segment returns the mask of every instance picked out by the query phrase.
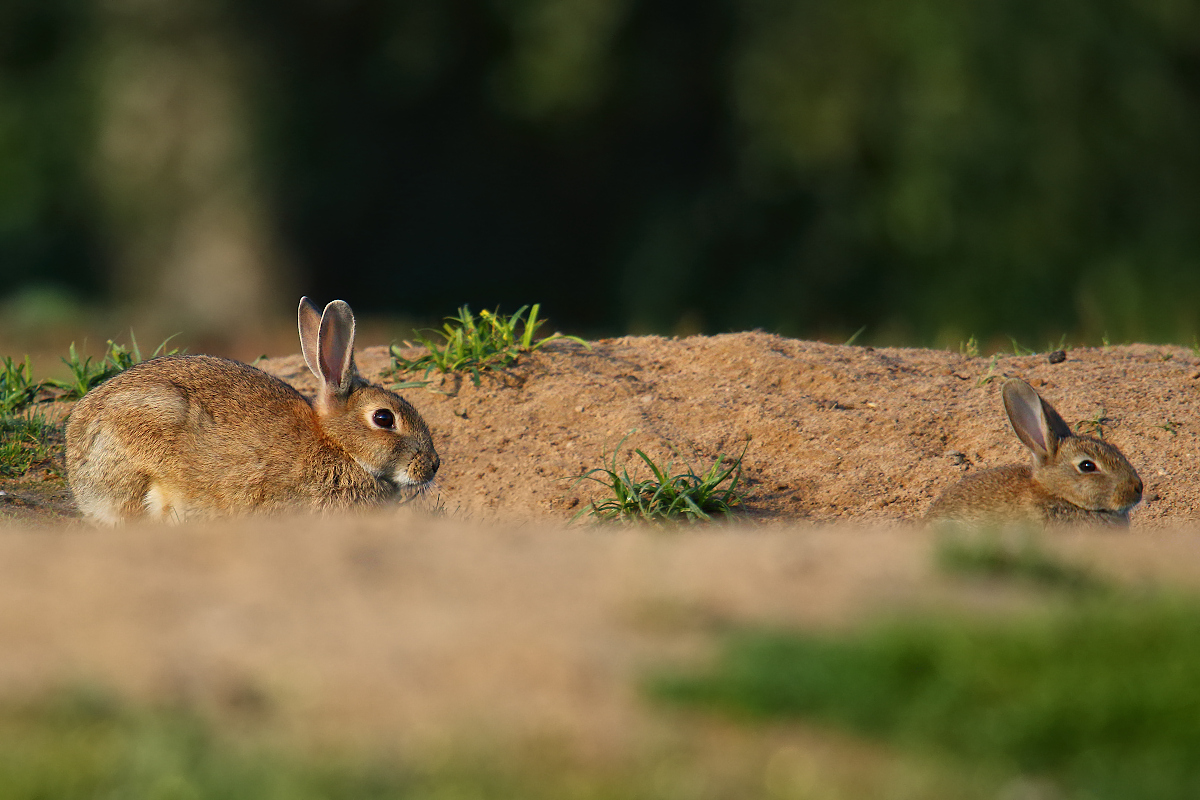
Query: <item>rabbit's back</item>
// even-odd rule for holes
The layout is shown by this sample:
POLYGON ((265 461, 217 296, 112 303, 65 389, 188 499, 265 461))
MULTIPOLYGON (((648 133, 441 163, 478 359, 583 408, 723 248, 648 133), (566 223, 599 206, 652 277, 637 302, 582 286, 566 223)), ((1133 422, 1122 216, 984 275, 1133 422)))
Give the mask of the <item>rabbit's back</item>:
POLYGON ((91 437, 101 434, 130 441, 130 445, 156 443, 159 448, 174 444, 206 445, 194 453, 199 458, 216 448, 246 453, 262 453, 266 445, 279 440, 280 435, 308 432, 314 427, 312 406, 292 387, 265 372, 245 364, 213 356, 169 356, 144 362, 118 375, 87 394, 75 407, 67 424, 68 464, 83 454, 91 437))
POLYGON ((974 525, 1013 523, 1026 524, 1128 524, 1128 515, 1112 511, 1096 511, 1080 507, 1046 489, 1034 479, 1033 469, 1027 465, 1007 465, 973 473, 964 477, 944 491, 930 507, 926 515, 927 521, 954 521, 974 525))
POLYGON ((292 387, 252 366, 212 356, 168 356, 144 362, 118 375, 86 395, 73 410, 67 426, 67 476, 81 511, 87 516, 112 522, 136 516, 183 518, 244 512, 277 510, 296 505, 320 506, 336 504, 338 500, 306 477, 312 473, 354 473, 346 461, 327 451, 312 405, 292 387))
POLYGON ((1040 517, 1034 499, 1031 482, 1031 471, 1027 466, 1009 465, 968 474, 945 490, 928 509, 926 517, 930 521, 951 520, 972 524, 979 524, 999 518, 1014 521, 1037 522, 1040 517))

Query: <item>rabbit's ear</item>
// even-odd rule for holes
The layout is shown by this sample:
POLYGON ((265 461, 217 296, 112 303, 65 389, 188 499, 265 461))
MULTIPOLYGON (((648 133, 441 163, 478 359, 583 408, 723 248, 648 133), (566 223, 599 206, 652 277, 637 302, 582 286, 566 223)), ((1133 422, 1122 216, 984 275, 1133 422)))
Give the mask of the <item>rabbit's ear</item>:
POLYGON ((1060 441, 1071 437, 1075 435, 1070 426, 1048 402, 1044 398, 1040 398, 1044 418, 1046 423, 1052 432, 1060 441))
POLYGON ((334 300, 327 305, 321 318, 318 337, 319 376, 323 382, 325 391, 343 396, 349 393, 355 371, 353 356, 355 321, 351 309, 344 301, 334 300))
POLYGON ((303 357, 310 370, 318 379, 322 378, 319 365, 318 348, 319 331, 321 323, 321 312, 307 296, 301 298, 298 313, 298 323, 299 335, 303 357))
POLYGON ((1018 379, 1011 379, 1005 383, 1002 392, 1006 412, 1015 432, 1021 440, 1033 453, 1038 464, 1043 465, 1053 461, 1062 440, 1073 436, 1070 428, 1050 404, 1043 400, 1029 384, 1018 379))

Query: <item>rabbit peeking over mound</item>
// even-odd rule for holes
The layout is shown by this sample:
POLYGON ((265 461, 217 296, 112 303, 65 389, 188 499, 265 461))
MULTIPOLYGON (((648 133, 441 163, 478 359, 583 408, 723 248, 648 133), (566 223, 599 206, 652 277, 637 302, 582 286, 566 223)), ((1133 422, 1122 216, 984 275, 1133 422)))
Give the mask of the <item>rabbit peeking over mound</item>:
POLYGON ((951 520, 974 524, 1006 522, 1129 525, 1129 511, 1142 499, 1143 484, 1136 471, 1116 447, 1095 438, 1076 436, 1059 414, 1026 382, 1012 378, 1003 385, 1002 392, 1006 413, 1017 435, 1033 455, 1032 466, 1008 465, 968 475, 945 491, 931 506, 925 518, 930 521, 951 520))
POLYGON ((80 511, 92 521, 111 524, 138 518, 179 521, 226 515, 297 510, 336 510, 395 499, 404 488, 422 489, 434 478, 440 463, 427 426, 415 409, 398 395, 366 381, 357 373, 353 356, 355 321, 349 305, 336 299, 321 312, 305 296, 299 305, 298 324, 304 360, 319 382, 312 401, 281 380, 247 364, 207 355, 167 356, 146 361, 122 372, 87 394, 72 411, 66 429, 68 482, 80 511))

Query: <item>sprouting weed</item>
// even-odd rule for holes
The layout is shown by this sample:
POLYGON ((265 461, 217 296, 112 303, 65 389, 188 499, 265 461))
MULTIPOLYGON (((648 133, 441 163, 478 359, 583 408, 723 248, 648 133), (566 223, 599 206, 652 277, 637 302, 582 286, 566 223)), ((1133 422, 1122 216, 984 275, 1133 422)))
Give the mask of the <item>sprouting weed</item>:
MULTIPOLYGON (((143 355, 131 330, 129 348, 108 339, 105 354, 95 363, 91 357, 81 357, 76 349, 75 342, 71 343, 68 356, 61 359, 72 374, 69 380, 47 380, 44 385, 61 390, 58 399, 66 400, 77 399, 113 376, 143 361, 143 355)), ((178 348, 165 350, 173 335, 159 344, 151 356, 172 355, 179 352, 178 348)))
POLYGON ((602 521, 710 521, 714 515, 728 515, 741 507, 745 496, 737 489, 742 477, 742 465, 749 442, 737 458, 728 463, 722 453, 705 473, 699 475, 689 465, 685 471, 672 473, 673 464, 659 465, 639 448, 633 452, 650 470, 650 477, 634 480, 626 466, 617 466, 617 456, 632 430, 618 444, 605 465, 576 476, 574 486, 585 480, 595 481, 608 489, 608 495, 601 500, 593 502, 576 514, 573 520, 586 513, 602 521))
POLYGON ((546 321, 538 319, 539 304, 522 307, 511 316, 485 310, 476 317, 464 304, 456 315, 448 317, 442 330, 430 332, 442 339, 441 343, 414 330, 416 342, 427 351, 413 360, 403 356, 396 345, 391 346, 392 376, 423 370, 423 380, 397 383, 392 388, 413 388, 428 385, 428 375, 434 371, 445 373, 465 372, 471 374, 474 384, 479 385, 481 371, 503 369, 516 363, 521 354, 533 352, 553 341, 562 340, 571 341, 591 348, 582 338, 557 333, 535 340, 536 331, 546 321))

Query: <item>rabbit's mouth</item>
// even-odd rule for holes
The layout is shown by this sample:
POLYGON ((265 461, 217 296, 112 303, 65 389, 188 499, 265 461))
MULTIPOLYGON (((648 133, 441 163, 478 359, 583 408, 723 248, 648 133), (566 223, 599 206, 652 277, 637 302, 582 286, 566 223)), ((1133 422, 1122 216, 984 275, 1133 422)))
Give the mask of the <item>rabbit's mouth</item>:
POLYGON ((397 492, 407 489, 422 489, 428 486, 432 480, 419 481, 411 477, 407 468, 397 469, 390 474, 381 469, 375 468, 356 458, 356 463, 375 479, 390 486, 397 492))
POLYGON ((1091 513, 1102 519, 1108 524, 1123 527, 1128 527, 1130 523, 1130 512, 1137 505, 1136 501, 1123 506, 1112 508, 1104 508, 1090 509, 1091 513))
POLYGON ((387 480, 398 489, 410 489, 423 490, 432 484, 432 477, 421 480, 417 479, 410 475, 409 470, 405 469, 397 469, 387 480))
POLYGON ((438 464, 435 460, 429 463, 429 459, 422 460, 418 455, 408 466, 394 469, 390 474, 383 469, 375 468, 356 458, 356 462, 369 474, 376 480, 390 486, 397 492, 408 490, 421 491, 431 486, 436 473, 438 464))
POLYGON ((1133 508, 1139 504, 1141 500, 1140 494, 1137 498, 1118 509, 1118 513, 1127 516, 1131 512, 1133 508))

